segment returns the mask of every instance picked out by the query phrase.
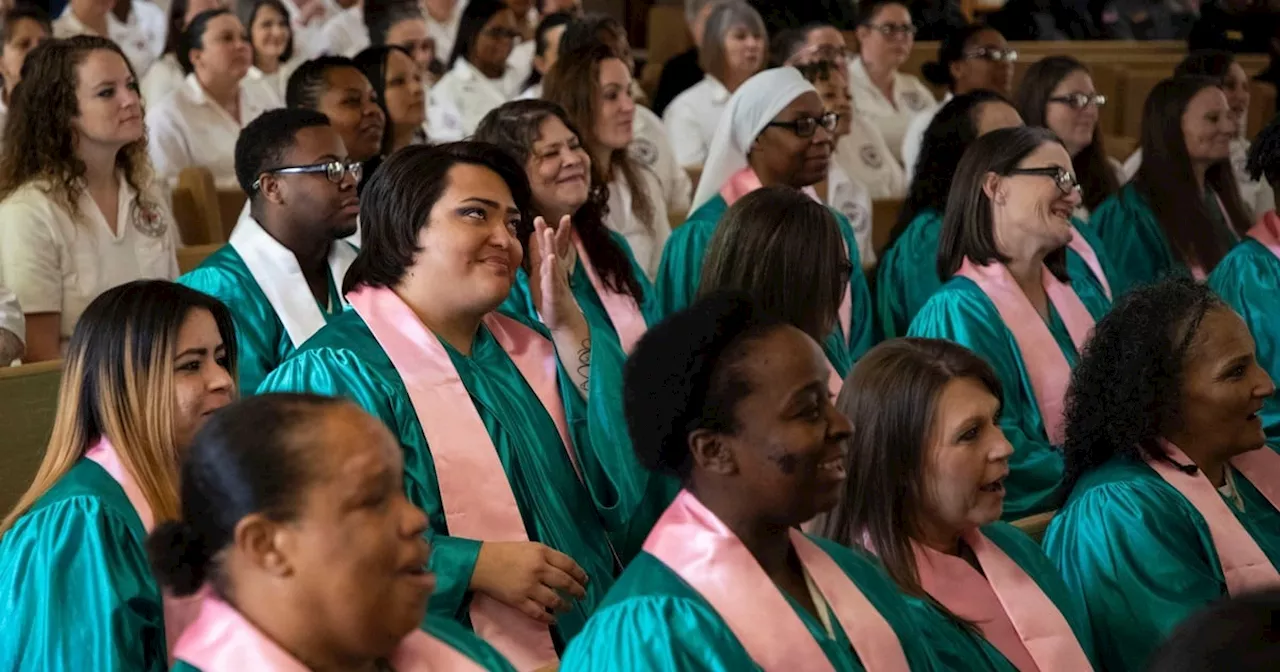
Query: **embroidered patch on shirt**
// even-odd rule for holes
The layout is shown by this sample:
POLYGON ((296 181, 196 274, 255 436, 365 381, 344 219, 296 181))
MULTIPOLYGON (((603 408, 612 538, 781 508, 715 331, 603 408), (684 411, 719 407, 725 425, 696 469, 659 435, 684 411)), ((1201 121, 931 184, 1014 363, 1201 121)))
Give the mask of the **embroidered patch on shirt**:
POLYGON ((629 147, 629 153, 633 159, 647 166, 651 167, 655 165, 658 158, 658 149, 655 143, 645 138, 638 137, 633 139, 629 147))
POLYGON ((132 225, 141 233, 152 238, 161 238, 165 236, 168 226, 157 209, 153 206, 143 206, 135 199, 131 213, 132 225))
POLYGON ((926 105, 924 98, 917 91, 911 90, 913 91, 906 91, 902 94, 904 102, 911 111, 921 111, 926 105))
POLYGON ((878 170, 883 167, 883 158, 879 153, 875 146, 869 144, 861 147, 859 151, 859 156, 866 165, 873 169, 878 170))

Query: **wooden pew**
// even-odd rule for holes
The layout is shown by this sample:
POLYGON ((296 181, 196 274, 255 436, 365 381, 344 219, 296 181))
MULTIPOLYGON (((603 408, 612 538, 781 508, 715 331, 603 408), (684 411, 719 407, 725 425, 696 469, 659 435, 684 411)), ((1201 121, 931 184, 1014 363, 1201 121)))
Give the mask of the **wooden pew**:
POLYGON ((221 248, 224 244, 211 244, 209 245, 185 246, 177 250, 177 256, 180 272, 184 274, 194 269, 198 266, 211 254, 221 248))
POLYGON ((1048 525, 1058 511, 1054 510, 1025 517, 1015 521, 1012 524, 1032 538, 1038 543, 1042 540, 1048 525))
POLYGON ((0 426, 4 432, 3 448, 0 452, 0 511, 9 511, 29 486, 43 457, 52 431, 61 376, 62 361, 55 361, 0 368, 0 399, 5 400, 0 406, 0 426))
POLYGON ((218 189, 210 171, 203 167, 192 167, 183 170, 179 175, 178 185, 173 192, 173 202, 174 216, 186 245, 203 245, 226 243, 248 196, 240 189, 218 189))
POLYGON ((903 205, 903 199, 878 199, 873 201, 872 216, 872 245, 878 257, 882 255, 889 241, 889 237, 897 221, 903 205))

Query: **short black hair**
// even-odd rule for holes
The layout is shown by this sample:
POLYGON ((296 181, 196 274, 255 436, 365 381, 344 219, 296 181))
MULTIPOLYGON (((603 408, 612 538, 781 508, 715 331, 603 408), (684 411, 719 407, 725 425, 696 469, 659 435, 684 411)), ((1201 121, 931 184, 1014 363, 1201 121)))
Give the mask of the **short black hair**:
POLYGON ((953 91, 956 83, 950 69, 951 65, 965 59, 965 52, 969 42, 976 36, 986 31, 997 31, 982 23, 972 23, 965 25, 951 28, 939 45, 937 60, 925 63, 921 71, 925 79, 931 83, 953 91))
POLYGON ((386 159, 374 173, 361 195, 362 246, 345 277, 342 290, 344 294, 362 286, 377 287, 392 287, 400 281, 420 250, 417 243, 419 231, 429 224, 431 210, 449 186, 448 172, 458 164, 479 166, 493 171, 505 182, 523 219, 530 218, 532 194, 524 168, 511 156, 496 145, 480 142, 462 141, 437 145, 412 145, 399 150, 386 159))
POLYGON ((789 60, 806 46, 809 31, 802 29, 788 28, 780 31, 771 37, 769 43, 770 50, 769 55, 769 67, 777 68, 786 66, 789 60))
POLYGON ((234 15, 230 9, 224 7, 204 11, 197 14, 182 32, 178 44, 176 56, 185 75, 195 72, 190 57, 190 50, 203 48, 203 38, 209 23, 215 18, 225 15, 234 15))
POLYGON ((422 11, 416 0, 366 0, 363 7, 364 24, 368 33, 371 46, 381 46, 386 44, 387 35, 392 27, 405 20, 416 18, 424 19, 422 11))
POLYGON ((316 109, 325 90, 327 73, 331 70, 341 68, 359 69, 354 60, 346 57, 325 55, 302 63, 289 77, 286 88, 286 107, 316 109))
POLYGON ((23 20, 31 20, 41 25, 48 35, 52 36, 52 25, 49 16, 45 10, 37 6, 24 3, 19 3, 3 13, 3 17, 0 21, 0 43, 6 44, 13 38, 13 26, 23 20))
POLYGON ((234 151, 236 176, 239 184, 251 200, 258 194, 254 184, 260 175, 267 170, 280 167, 285 153, 294 145, 297 132, 306 128, 331 125, 328 117, 316 111, 302 108, 279 108, 265 112, 245 126, 239 134, 234 151))
POLYGON ((1249 148, 1246 170, 1250 178, 1256 181, 1264 177, 1269 185, 1274 186, 1280 183, 1280 116, 1275 116, 1257 136, 1249 148))
POLYGON ((285 48, 280 57, 280 63, 287 63, 294 54, 295 36, 289 12, 281 0, 255 0, 249 11, 245 24, 246 35, 252 50, 252 24, 260 10, 264 7, 269 7, 277 11, 284 18, 289 34, 289 38, 285 48))
POLYGON ((1199 76, 1221 80, 1225 78, 1235 60, 1234 55, 1227 51, 1206 49, 1194 51, 1186 56, 1175 68, 1174 77, 1199 76))
POLYGON ((736 407, 752 390, 740 367, 749 355, 747 346, 785 323, 761 310, 747 294, 734 291, 712 293, 646 331, 626 363, 624 373, 624 398, 626 422, 639 462, 648 469, 687 480, 693 466, 688 443, 689 434, 700 428, 730 434, 737 431, 736 407))
MULTIPOLYGON (((609 15, 597 13, 592 13, 575 19, 569 22, 560 42, 560 54, 566 54, 604 43, 600 36, 602 32, 607 32, 617 37, 626 37, 626 32, 621 22, 609 15)), ((605 44, 611 48, 613 44, 605 44)))
POLYGON ((494 15, 510 9, 503 0, 469 0, 462 14, 452 53, 450 54, 447 66, 452 68, 459 58, 466 58, 470 50, 483 28, 494 15))
POLYGON ((1280 590, 1273 589, 1219 601, 1183 621, 1169 636, 1153 657, 1148 669, 1152 672, 1216 672, 1222 670, 1237 672, 1261 672, 1274 670, 1280 658, 1280 590))

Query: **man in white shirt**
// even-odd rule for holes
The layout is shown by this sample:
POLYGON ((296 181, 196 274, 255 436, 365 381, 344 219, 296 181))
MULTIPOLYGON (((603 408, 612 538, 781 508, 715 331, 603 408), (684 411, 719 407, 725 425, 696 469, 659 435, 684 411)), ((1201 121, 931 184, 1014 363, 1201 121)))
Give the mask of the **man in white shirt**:
POLYGON ((72 0, 59 18, 53 22, 53 37, 62 39, 84 34, 107 37, 119 45, 135 70, 135 74, 140 80, 162 53, 166 34, 166 17, 164 11, 148 0, 72 0))
POLYGON ((15 293, 0 285, 0 367, 4 367, 21 358, 25 348, 25 318, 15 293))

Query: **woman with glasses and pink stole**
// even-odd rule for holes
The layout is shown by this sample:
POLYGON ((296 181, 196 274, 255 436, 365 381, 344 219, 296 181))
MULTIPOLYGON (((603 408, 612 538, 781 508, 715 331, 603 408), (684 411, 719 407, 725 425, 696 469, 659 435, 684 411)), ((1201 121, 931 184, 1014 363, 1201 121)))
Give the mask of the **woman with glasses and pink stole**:
POLYGON ((644 478, 620 421, 623 352, 611 335, 592 328, 575 303, 562 250, 569 249, 570 226, 553 231, 537 217, 530 246, 541 324, 498 310, 508 297, 524 254, 516 235, 532 205, 525 169, 498 147, 484 143, 463 142, 400 149, 378 168, 362 196, 362 249, 345 276, 344 291, 352 309, 330 322, 265 380, 260 391, 312 392, 352 399, 393 429, 404 451, 404 481, 410 501, 429 514, 432 567, 439 581, 429 611, 468 624, 522 671, 553 663, 559 650, 580 630, 628 558, 623 543, 643 497, 644 478))
POLYGON ((1073 592, 1082 596, 1089 612, 1100 667, 1110 670, 1167 669, 1147 666, 1158 647, 1184 620, 1221 599, 1280 587, 1280 455, 1268 447, 1259 411, 1277 388, 1255 357, 1255 346, 1244 321, 1205 286, 1188 278, 1177 278, 1129 292, 1099 324, 1074 374, 1067 397, 1065 503, 1048 527, 1043 546, 1073 592))
POLYGON ((861 359, 844 386, 836 406, 853 423, 848 476, 842 500, 820 527, 829 539, 876 554, 918 618, 946 669, 1009 672, 1088 672, 1093 669, 1091 631, 1083 600, 1066 587, 1057 569, 1030 537, 1000 520, 1012 448, 1000 428, 1002 388, 994 370, 976 354, 954 343, 933 339, 904 338, 882 343, 861 359))
POLYGON ((1066 148, 1051 131, 1033 126, 995 130, 974 140, 958 164, 944 218, 937 251, 937 273, 945 281, 911 321, 907 335, 950 340, 975 351, 993 367, 1004 389, 1000 427, 1013 447, 1003 509, 1004 520, 1012 520, 1051 509, 1055 505, 1063 467, 1061 451, 1063 398, 1073 367, 1095 321, 1107 312, 1111 302, 1085 256, 1067 253, 1075 235, 1071 217, 1081 198, 1066 148))
MULTIPOLYGON (((807 188, 828 178, 837 115, 825 113, 816 89, 793 67, 764 70, 744 83, 729 101, 722 124, 718 128, 693 201, 694 209, 684 225, 675 230, 664 248, 655 284, 662 313, 666 316, 689 305, 698 294, 700 276, 710 240, 727 209, 741 197, 764 186, 786 186, 803 190, 817 201, 817 195, 807 188)), ((843 358, 853 362, 875 342, 870 294, 863 273, 851 272, 848 291, 841 304, 838 322, 840 346, 848 351, 843 358)), ((854 230, 843 214, 833 211, 838 222, 852 269, 862 269, 854 230)))
POLYGON ((511 666, 491 647, 451 619, 424 616, 436 578, 428 568, 427 517, 407 499, 402 479, 403 457, 399 444, 384 424, 347 400, 313 395, 271 394, 234 404, 218 414, 201 430, 188 450, 181 469, 181 517, 158 526, 148 541, 152 564, 162 583, 176 594, 190 594, 208 586, 199 615, 176 642, 174 672, 309 672, 313 670, 424 672, 512 672, 511 666))
POLYGON ((862 671, 939 670, 929 642, 919 633, 905 605, 874 560, 857 551, 802 533, 797 526, 835 505, 844 475, 849 423, 830 403, 827 360, 816 342, 799 329, 764 313, 744 294, 716 292, 650 329, 628 361, 625 388, 627 422, 639 459, 646 467, 679 478, 684 487, 582 633, 570 644, 561 669, 596 671, 662 670, 672 672, 746 670, 862 671))

